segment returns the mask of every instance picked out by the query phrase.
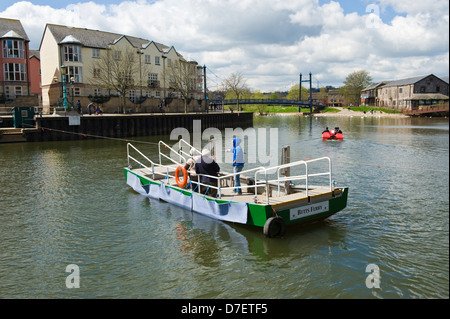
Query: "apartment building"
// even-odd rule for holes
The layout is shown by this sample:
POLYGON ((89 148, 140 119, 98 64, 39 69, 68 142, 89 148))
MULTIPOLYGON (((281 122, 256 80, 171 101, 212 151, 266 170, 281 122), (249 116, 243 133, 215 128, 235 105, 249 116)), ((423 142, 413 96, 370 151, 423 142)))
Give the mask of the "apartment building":
POLYGON ((46 24, 40 46, 42 93, 43 104, 44 110, 60 105, 62 94, 62 83, 64 78, 70 100, 82 100, 82 104, 86 105, 94 97, 108 97, 121 95, 118 91, 99 80, 108 70, 99 66, 106 56, 112 55, 112 61, 119 61, 128 60, 132 62, 128 70, 124 70, 124 76, 133 87, 127 90, 126 97, 131 104, 149 98, 164 100, 168 98, 181 98, 173 84, 170 71, 181 62, 194 66, 195 72, 192 79, 194 89, 190 93, 189 99, 203 99, 202 86, 202 68, 194 61, 187 61, 172 47, 159 43, 136 37, 102 31, 51 24, 46 24), (62 71, 67 73, 63 79, 62 71))
POLYGON ((20 96, 27 96, 31 94, 29 55, 29 39, 20 21, 19 20, 0 18, 0 44, 1 48, 0 61, 0 99, 3 103, 14 100, 20 96))

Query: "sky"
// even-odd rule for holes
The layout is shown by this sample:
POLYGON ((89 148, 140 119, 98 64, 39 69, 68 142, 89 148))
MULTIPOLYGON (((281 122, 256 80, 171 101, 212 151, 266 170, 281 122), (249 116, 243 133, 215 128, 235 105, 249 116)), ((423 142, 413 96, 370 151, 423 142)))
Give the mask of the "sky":
POLYGON ((312 72, 313 87, 333 86, 340 87, 350 73, 361 70, 367 71, 375 82, 432 74, 444 76, 449 74, 449 0, 216 0, 59 0, 55 1, 35 0, 20 1, 0 0, 0 17, 20 20, 30 40, 30 49, 38 49, 46 23, 100 30, 139 37, 172 46, 185 57, 207 67, 207 83, 210 90, 218 88, 223 80, 235 72, 242 73, 250 89, 265 92, 286 91, 299 82, 300 72, 306 80, 312 72))

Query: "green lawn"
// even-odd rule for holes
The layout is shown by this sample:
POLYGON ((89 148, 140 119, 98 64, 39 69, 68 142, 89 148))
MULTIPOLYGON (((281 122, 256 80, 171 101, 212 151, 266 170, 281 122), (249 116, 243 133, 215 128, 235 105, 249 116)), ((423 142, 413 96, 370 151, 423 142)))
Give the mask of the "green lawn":
POLYGON ((354 107, 348 108, 353 111, 365 112, 367 113, 371 111, 371 110, 376 111, 381 111, 385 113, 402 113, 398 111, 390 109, 380 108, 368 106, 361 106, 357 107, 354 107))
MULTIPOLYGON (((243 111, 254 112, 252 113, 259 114, 260 112, 265 113, 298 113, 300 109, 296 106, 291 106, 269 105, 244 105, 243 107, 243 111)), ((309 109, 302 108, 300 112, 309 112, 309 109)))
MULTIPOLYGON (((269 105, 243 105, 243 111, 252 112, 256 114, 263 113, 298 113, 299 110, 297 106, 291 106, 269 105)), ((386 113, 402 113, 396 110, 366 106, 360 106, 358 107, 350 107, 349 109, 352 111, 364 112, 368 113, 372 110, 375 111, 380 111, 386 113)), ((331 107, 327 107, 320 113, 335 112, 339 112, 342 110, 335 108, 331 107)), ((301 112, 309 113, 309 108, 302 108, 301 112)))

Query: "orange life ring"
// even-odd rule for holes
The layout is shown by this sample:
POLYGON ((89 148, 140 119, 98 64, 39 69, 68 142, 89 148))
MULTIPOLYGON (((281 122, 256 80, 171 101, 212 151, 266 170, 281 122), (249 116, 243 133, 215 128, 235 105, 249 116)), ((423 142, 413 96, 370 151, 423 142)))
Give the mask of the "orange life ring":
POLYGON ((188 176, 187 172, 185 168, 181 166, 179 166, 176 168, 175 175, 176 182, 178 186, 183 188, 187 185, 188 177, 188 176), (179 177, 179 174, 180 168, 183 174, 183 180, 181 181, 179 177))

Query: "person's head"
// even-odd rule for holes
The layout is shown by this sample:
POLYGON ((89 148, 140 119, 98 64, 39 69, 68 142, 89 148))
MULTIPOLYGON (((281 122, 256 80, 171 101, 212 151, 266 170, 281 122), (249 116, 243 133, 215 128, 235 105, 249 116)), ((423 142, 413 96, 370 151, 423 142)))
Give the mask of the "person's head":
POLYGON ((241 139, 236 137, 234 137, 233 140, 233 147, 235 147, 239 145, 240 145, 241 141, 241 139))
POLYGON ((208 157, 210 156, 210 152, 209 150, 205 148, 206 149, 203 149, 201 154, 203 158, 204 157, 208 157))

